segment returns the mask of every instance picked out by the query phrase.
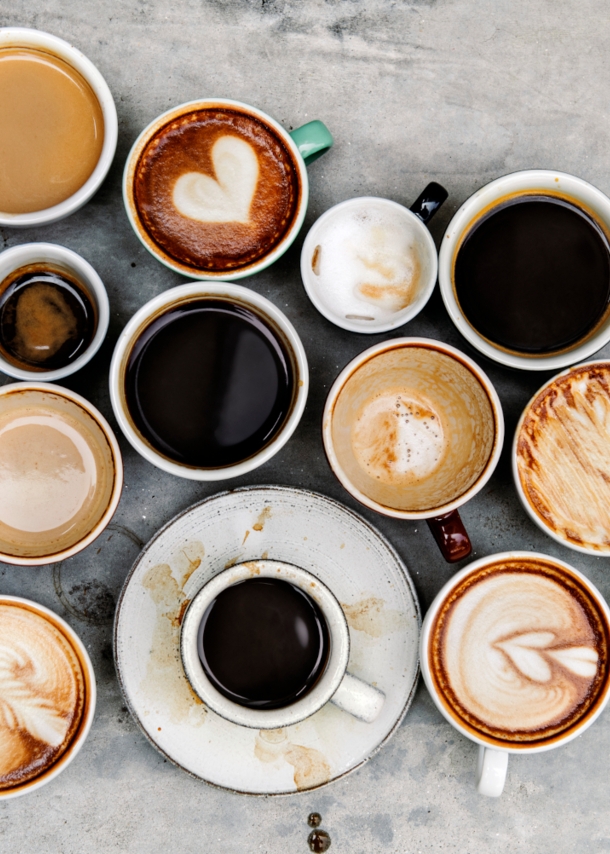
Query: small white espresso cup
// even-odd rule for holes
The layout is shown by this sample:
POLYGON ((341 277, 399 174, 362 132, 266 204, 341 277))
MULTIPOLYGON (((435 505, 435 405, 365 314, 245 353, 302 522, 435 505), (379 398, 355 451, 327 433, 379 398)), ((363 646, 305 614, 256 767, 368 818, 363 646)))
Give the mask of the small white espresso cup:
POLYGON ((438 184, 431 182, 409 209, 392 200, 374 197, 358 197, 340 203, 327 210, 311 227, 301 251, 301 277, 308 296, 318 311, 334 324, 349 331, 373 334, 393 330, 413 319, 428 302, 436 283, 438 270, 437 251, 427 224, 447 197, 447 192, 438 184), (401 281, 407 270, 400 271, 399 266, 408 252, 411 257, 412 280, 408 282, 401 281), (359 284, 367 290, 366 297, 354 294, 359 275, 365 280, 359 284), (325 276, 328 254, 339 253, 325 276), (361 234, 369 238, 370 245, 361 246, 358 239, 361 234), (330 279, 334 284, 332 289, 325 287, 330 279), (352 264, 344 263, 347 257, 352 264))
MULTIPOLYGON (((439 284, 442 297, 450 317, 459 331, 472 345, 489 358, 506 366, 530 371, 548 371, 561 369, 589 358, 610 341, 610 314, 608 310, 600 323, 584 338, 562 351, 545 355, 519 353, 504 349, 484 337, 468 322, 457 300, 454 283, 454 271, 458 252, 466 237, 477 221, 506 199, 531 195, 551 195, 570 202, 588 214, 606 234, 610 236, 610 199, 596 187, 575 176, 552 170, 525 170, 503 176, 485 185, 468 198, 455 214, 448 226, 442 241, 439 256, 439 284)), ((579 299, 575 282, 575 299, 579 299)))
POLYGON ((373 722, 381 711, 385 697, 381 691, 347 672, 350 648, 349 631, 344 612, 332 592, 314 575, 293 565, 273 560, 258 560, 236 565, 219 573, 200 590, 189 606, 183 621, 181 633, 181 655, 185 673, 195 693, 214 711, 222 717, 236 724, 257 729, 274 729, 293 725, 312 715, 330 701, 346 712, 365 722, 373 722), (317 603, 327 624, 330 640, 330 651, 326 668, 315 684, 303 697, 283 708, 268 710, 251 709, 233 702, 220 693, 208 678, 200 661, 198 650, 198 635, 201 622, 208 608, 220 593, 227 588, 252 578, 273 578, 283 580, 301 589, 317 603))
POLYGON ((96 317, 95 333, 87 348, 72 362, 61 368, 49 371, 29 370, 17 367, 0 355, 0 371, 20 380, 43 381, 57 381, 78 371, 90 361, 100 348, 105 338, 109 323, 109 300, 102 280, 91 264, 75 252, 60 245, 48 243, 29 243, 9 248, 0 254, 0 285, 12 273, 19 268, 34 264, 46 264, 62 269, 74 276, 86 291, 94 306, 96 317))
MULTIPOLYGON (((610 678, 607 654, 602 662, 603 671, 596 678, 597 689, 595 698, 585 712, 564 730, 536 740, 525 741, 505 739, 499 740, 477 728, 462 717, 442 693, 432 672, 431 662, 437 618, 443 607, 468 577, 487 570, 491 577, 494 567, 518 572, 518 565, 540 563, 565 580, 576 590, 584 588, 584 595, 592 600, 607 646, 610 635, 610 611, 602 595, 586 577, 572 566, 556 558, 534 552, 516 551, 495 554, 473 562, 454 575, 437 594, 425 617, 420 638, 420 665, 425 684, 433 701, 443 716, 457 731, 479 745, 476 779, 478 793, 496 798, 503 792, 507 771, 509 754, 527 754, 544 752, 566 744, 584 732, 602 713, 610 697, 610 678)), ((541 615, 540 624, 534 632, 524 632, 522 649, 531 655, 545 657, 545 644, 554 643, 543 636, 553 632, 543 630, 544 614, 541 615)), ((514 621, 510 626, 510 638, 519 633, 514 621)), ((516 674, 509 672, 504 678, 514 680, 516 674)), ((501 654, 494 648, 487 656, 501 654)), ((481 661, 488 660, 481 652, 481 661)))
POLYGON ((93 91, 100 105, 104 122, 104 139, 99 159, 93 171, 85 183, 70 197, 55 205, 46 209, 27 213, 13 214, 0 211, 0 226, 18 227, 22 228, 53 223, 70 215, 83 206, 99 188, 106 176, 112 163, 116 149, 118 136, 118 121, 116 109, 111 92, 101 73, 89 59, 79 50, 64 40, 48 33, 34 29, 15 27, 0 28, 0 49, 19 47, 24 47, 49 53, 61 59, 81 74, 93 91))

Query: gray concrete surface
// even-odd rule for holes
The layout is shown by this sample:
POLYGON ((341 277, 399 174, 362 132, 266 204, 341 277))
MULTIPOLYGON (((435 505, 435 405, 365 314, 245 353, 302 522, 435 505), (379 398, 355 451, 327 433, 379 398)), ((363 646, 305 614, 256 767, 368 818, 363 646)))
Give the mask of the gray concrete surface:
MULTIPOLYGON (((306 226, 333 203, 359 194, 381 195, 409 204, 430 178, 445 184, 451 196, 431 226, 437 243, 452 213, 475 188, 500 174, 523 168, 548 167, 575 173, 610 193, 608 165, 608 54, 610 22, 603 0, 179 0, 0 0, 0 25, 36 26, 74 42, 100 67, 116 99, 121 129, 115 165, 101 190, 83 210, 58 225, 24 232, 0 231, 0 247, 39 239, 61 243, 83 254, 99 271, 110 293, 112 319, 107 344, 89 367, 65 383, 94 401, 111 420, 106 371, 116 336, 134 311, 150 297, 182 281, 147 254, 130 230, 121 203, 120 176, 128 148, 143 126, 169 106, 197 97, 226 96, 257 105, 291 128, 318 116, 335 134, 336 148, 311 168, 311 201, 306 226)), ((332 838, 332 851, 359 854, 428 852, 561 854, 610 851, 609 712, 568 747, 537 756, 511 758, 505 795, 498 801, 480 798, 472 787, 476 747, 456 734, 440 717, 421 686, 412 709, 390 744, 358 772, 320 792, 281 799, 253 799, 207 788, 165 762, 146 742, 122 705, 111 659, 112 604, 139 546, 178 511, 220 488, 174 479, 144 462, 120 438, 126 465, 126 489, 111 531, 60 570, 0 567, 0 592, 29 596, 62 613, 89 645, 99 681, 99 707, 91 736, 71 768, 37 794, 0 805, 0 851, 39 854, 207 852, 290 854, 307 851, 307 813, 318 809, 332 838)), ((361 336, 338 330, 316 313, 302 289, 297 265, 302 237, 282 261, 246 283, 281 306, 301 333, 311 363, 312 389, 304 420, 287 447, 266 466, 231 484, 278 483, 308 486, 356 506, 331 475, 321 450, 320 418, 327 389, 341 367, 363 348, 387 336, 361 336)), ((516 501, 506 455, 488 486, 463 512, 478 556, 509 548, 534 548, 573 562, 610 598, 610 561, 577 555, 551 541, 529 522, 516 501)), ((436 292, 426 309, 403 332, 438 338, 463 348, 485 366, 501 395, 510 436, 523 405, 546 376, 515 373, 486 363, 459 338, 436 292)), ((442 560, 425 525, 398 522, 365 513, 397 546, 414 576, 423 609, 452 571, 442 560)))

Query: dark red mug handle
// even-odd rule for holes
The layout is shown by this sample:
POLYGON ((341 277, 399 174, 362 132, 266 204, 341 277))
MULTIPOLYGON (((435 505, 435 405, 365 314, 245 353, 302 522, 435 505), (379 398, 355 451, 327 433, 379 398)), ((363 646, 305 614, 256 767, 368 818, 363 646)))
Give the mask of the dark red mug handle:
POLYGON ((431 531, 446 561, 451 563, 459 561, 471 555, 472 548, 470 540, 457 510, 446 514, 426 520, 431 531))

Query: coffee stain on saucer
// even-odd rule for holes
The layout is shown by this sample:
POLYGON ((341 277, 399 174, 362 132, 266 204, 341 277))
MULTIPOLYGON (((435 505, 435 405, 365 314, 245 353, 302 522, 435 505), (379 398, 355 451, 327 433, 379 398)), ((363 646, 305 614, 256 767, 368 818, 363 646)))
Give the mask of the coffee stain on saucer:
POLYGON ((250 531, 251 530, 247 529, 244 535, 244 537, 242 541, 242 545, 244 545, 250 533, 250 531))
POLYGON ((353 629, 364 633, 375 639, 397 631, 405 627, 406 621, 404 614, 398 610, 386 608, 386 601, 377 597, 369 597, 349 605, 340 603, 344 612, 349 626, 353 629))
POLYGON ((271 516, 271 506, 266 506, 259 515, 256 522, 252 527, 254 531, 261 532, 264 528, 265 523, 271 516))
POLYGON ((142 580, 143 587, 148 591, 157 609, 146 673, 140 687, 157 708, 165 710, 173 724, 187 722, 191 725, 200 726, 206 721, 207 710, 201 700, 193 691, 183 671, 180 655, 180 625, 189 602, 183 591, 183 586, 196 568, 197 559, 187 558, 187 568, 176 578, 169 564, 159 564, 152 567, 146 572, 142 580))
POLYGON ((323 784, 329 781, 331 776, 331 768, 323 754, 315 748, 308 747, 290 742, 285 729, 260 730, 255 739, 254 754, 259 761, 266 763, 286 762, 293 767, 293 778, 297 790, 309 789, 323 784))

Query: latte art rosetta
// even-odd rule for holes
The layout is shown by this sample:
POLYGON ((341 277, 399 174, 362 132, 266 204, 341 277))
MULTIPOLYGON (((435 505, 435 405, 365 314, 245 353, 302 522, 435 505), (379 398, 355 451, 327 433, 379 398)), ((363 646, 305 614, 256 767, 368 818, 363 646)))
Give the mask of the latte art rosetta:
POLYGON ((529 741, 552 736, 579 720, 595 701, 602 671, 606 664, 607 650, 590 604, 575 586, 564 585, 550 573, 521 572, 507 570, 483 573, 477 579, 457 590, 437 619, 434 655, 437 665, 435 674, 450 704, 469 725, 485 733, 510 740, 529 741))
POLYGON ((0 604, 0 791, 23 783, 38 776, 54 763, 68 747, 80 722, 83 710, 85 689, 81 665, 74 651, 62 633, 49 621, 39 614, 18 605, 0 604))

